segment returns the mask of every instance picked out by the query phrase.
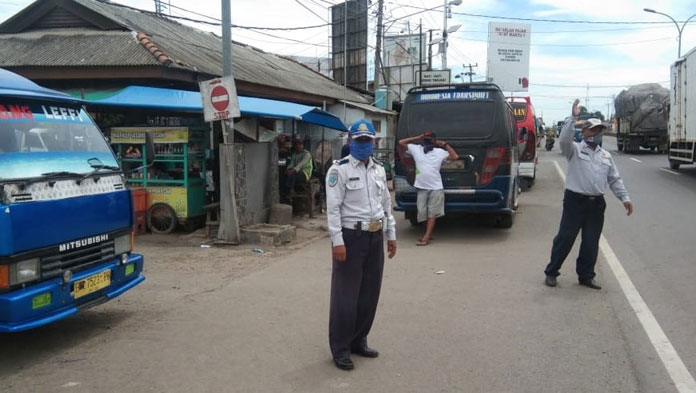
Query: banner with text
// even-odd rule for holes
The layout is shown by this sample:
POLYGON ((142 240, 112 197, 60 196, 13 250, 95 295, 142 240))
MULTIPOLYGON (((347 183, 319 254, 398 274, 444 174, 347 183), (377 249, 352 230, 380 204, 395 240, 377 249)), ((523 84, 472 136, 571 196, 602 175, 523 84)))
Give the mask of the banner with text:
POLYGON ((505 92, 512 92, 527 91, 529 82, 529 66, 531 31, 531 24, 504 23, 489 22, 487 61, 487 73, 488 81, 496 84, 505 92))

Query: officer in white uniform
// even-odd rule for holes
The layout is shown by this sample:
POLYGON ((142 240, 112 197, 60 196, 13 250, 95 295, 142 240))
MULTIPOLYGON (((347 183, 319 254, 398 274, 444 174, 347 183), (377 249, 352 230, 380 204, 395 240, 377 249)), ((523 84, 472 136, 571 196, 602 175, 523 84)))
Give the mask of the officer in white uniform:
POLYGON ((626 189, 610 153, 600 146, 604 126, 599 119, 590 119, 584 122, 582 128, 582 142, 573 142, 573 130, 576 118, 579 114, 579 100, 575 99, 572 110, 572 117, 568 118, 562 129, 559 141, 562 154, 568 159, 568 170, 563 205, 563 211, 559 231, 553 242, 550 261, 545 270, 546 277, 545 284, 552 287, 557 285, 557 277, 562 264, 572 248, 578 234, 582 230, 582 241, 576 267, 579 283, 592 289, 602 289, 594 279, 595 275, 594 269, 598 253, 599 241, 603 226, 606 203, 603 196, 605 190, 608 185, 616 197, 622 201, 628 215, 632 215, 633 207, 626 189))
POLYGON ((330 309, 329 338, 332 355, 336 366, 348 371, 354 368, 350 353, 373 358, 378 356, 378 352, 367 345, 367 336, 374 320, 380 292, 384 261, 384 238, 386 234, 389 259, 395 255, 396 247, 395 220, 392 213, 391 200, 384 167, 372 157, 374 145, 375 131, 371 123, 365 120, 359 120, 351 126, 349 136, 351 140, 349 156, 334 163, 327 173, 326 188, 328 227, 331 239, 333 260, 330 309))

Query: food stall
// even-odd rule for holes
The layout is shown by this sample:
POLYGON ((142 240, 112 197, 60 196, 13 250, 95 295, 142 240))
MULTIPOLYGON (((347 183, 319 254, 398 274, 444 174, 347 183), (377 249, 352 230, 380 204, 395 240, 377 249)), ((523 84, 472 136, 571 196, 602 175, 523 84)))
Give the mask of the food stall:
POLYGON ((179 224, 188 230, 192 230, 201 222, 205 220, 205 212, 203 208, 206 200, 206 129, 190 127, 113 127, 111 131, 111 142, 126 173, 128 187, 141 187, 147 190, 147 207, 146 222, 149 229, 156 233, 169 233, 179 224), (150 133, 153 138, 155 150, 155 161, 151 167, 145 167, 145 133, 150 133))

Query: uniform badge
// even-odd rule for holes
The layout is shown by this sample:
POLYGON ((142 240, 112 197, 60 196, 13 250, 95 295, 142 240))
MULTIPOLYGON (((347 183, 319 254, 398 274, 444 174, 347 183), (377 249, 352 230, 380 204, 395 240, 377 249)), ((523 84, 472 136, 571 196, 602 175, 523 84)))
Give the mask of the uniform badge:
POLYGON ((338 175, 336 171, 331 171, 333 172, 329 173, 328 181, 328 185, 331 187, 333 187, 337 184, 338 180, 338 175))

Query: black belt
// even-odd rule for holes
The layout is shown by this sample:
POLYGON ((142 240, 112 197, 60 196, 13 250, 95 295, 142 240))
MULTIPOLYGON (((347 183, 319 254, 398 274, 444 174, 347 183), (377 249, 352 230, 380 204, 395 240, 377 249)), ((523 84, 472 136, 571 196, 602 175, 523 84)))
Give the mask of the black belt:
POLYGON ((574 192, 570 190, 566 189, 566 194, 576 198, 589 200, 592 201, 603 199, 603 194, 595 195, 587 195, 574 192))

